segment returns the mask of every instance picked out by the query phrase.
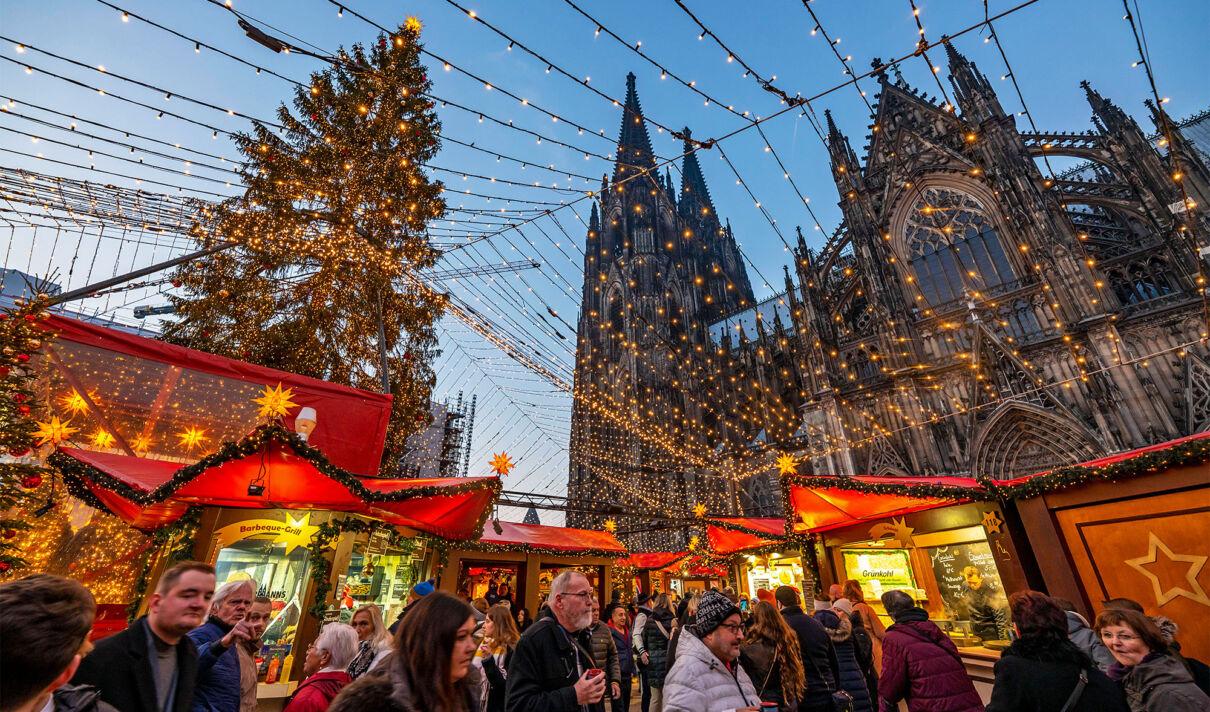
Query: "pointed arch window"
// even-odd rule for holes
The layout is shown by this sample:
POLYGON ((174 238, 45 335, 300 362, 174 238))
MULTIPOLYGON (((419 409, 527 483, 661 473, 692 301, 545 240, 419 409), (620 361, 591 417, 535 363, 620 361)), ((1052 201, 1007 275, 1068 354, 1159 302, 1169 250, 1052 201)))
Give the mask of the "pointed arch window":
POLYGON ((925 190, 907 217, 904 227, 905 244, 913 276, 929 308, 960 298, 967 286, 982 291, 1015 281, 1016 277, 987 208, 969 194, 948 188, 930 187, 925 190))

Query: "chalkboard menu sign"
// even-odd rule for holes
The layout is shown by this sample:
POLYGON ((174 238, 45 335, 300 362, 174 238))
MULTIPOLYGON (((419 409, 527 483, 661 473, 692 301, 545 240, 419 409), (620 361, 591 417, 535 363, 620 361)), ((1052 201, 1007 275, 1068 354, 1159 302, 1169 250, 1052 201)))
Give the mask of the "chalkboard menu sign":
POLYGON ((970 596, 966 595, 967 586, 965 573, 969 566, 975 568, 987 592, 1002 593, 1003 587, 989 545, 985 540, 927 548, 936 580, 943 603, 955 619, 966 619, 970 596))

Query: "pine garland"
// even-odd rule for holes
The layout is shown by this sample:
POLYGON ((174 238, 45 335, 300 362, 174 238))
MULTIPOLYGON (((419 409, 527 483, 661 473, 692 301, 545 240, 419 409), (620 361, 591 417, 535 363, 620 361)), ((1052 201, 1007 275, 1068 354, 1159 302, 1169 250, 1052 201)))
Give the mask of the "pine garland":
POLYGON ((131 601, 127 607, 128 622, 136 618, 149 584, 151 570, 156 560, 156 553, 162 553, 165 559, 163 568, 166 569, 179 562, 192 559, 196 535, 201 519, 202 507, 192 506, 178 520, 157 530, 152 534, 153 544, 145 554, 135 586, 131 601), (169 547, 165 553, 164 547, 169 547))
MULTIPOLYGON (((503 486, 498 479, 469 481, 451 486, 429 485, 390 492, 375 492, 366 488, 358 477, 332 464, 322 452, 282 425, 275 423, 257 427, 253 432, 238 441, 222 443, 217 451, 192 464, 177 470, 169 480, 149 492, 138 489, 100 470, 61 452, 54 452, 47 462, 64 475, 70 486, 73 480, 85 481, 109 490, 138 505, 144 507, 165 501, 208 469, 220 466, 228 462, 256 454, 271 441, 279 442, 289 448, 294 454, 310 463, 322 474, 344 486, 354 495, 369 503, 403 501, 416 498, 440 496, 454 496, 474 492, 489 490, 493 492, 493 501, 503 486)), ((484 519, 491 506, 484 508, 484 519)))
MULTIPOLYGON (((336 539, 344 532, 362 533, 371 531, 379 525, 357 518, 349 517, 343 519, 321 523, 311 538, 309 548, 310 578, 315 584, 314 603, 307 611, 314 617, 321 620, 326 608, 327 597, 332 588, 331 579, 332 563, 326 555, 327 551, 331 550, 336 539)), ((404 536, 395 527, 389 527, 390 537, 388 543, 389 547, 410 555, 415 546, 414 540, 404 536)))

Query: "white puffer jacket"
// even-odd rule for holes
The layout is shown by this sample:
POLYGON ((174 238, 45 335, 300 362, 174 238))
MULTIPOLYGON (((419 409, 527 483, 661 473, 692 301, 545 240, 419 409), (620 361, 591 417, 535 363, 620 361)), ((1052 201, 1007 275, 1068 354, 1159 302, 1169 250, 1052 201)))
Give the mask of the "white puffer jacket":
POLYGON ((663 712, 727 712, 759 705, 761 701, 749 677, 736 660, 729 669, 692 631, 692 626, 687 626, 680 637, 675 663, 667 675, 663 690, 663 712))

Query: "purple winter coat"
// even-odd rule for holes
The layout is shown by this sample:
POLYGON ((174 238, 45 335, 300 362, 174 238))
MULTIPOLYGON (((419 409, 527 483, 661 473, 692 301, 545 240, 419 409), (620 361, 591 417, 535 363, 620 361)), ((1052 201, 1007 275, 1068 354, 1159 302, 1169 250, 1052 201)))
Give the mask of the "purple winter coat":
POLYGON ((927 620, 927 615, 923 610, 916 615, 909 611, 906 618, 889 627, 882 642, 883 666, 878 685, 881 708, 884 712, 894 711, 899 700, 906 700, 909 712, 980 712, 985 709, 980 698, 966 672, 955 645, 935 624, 927 620))

